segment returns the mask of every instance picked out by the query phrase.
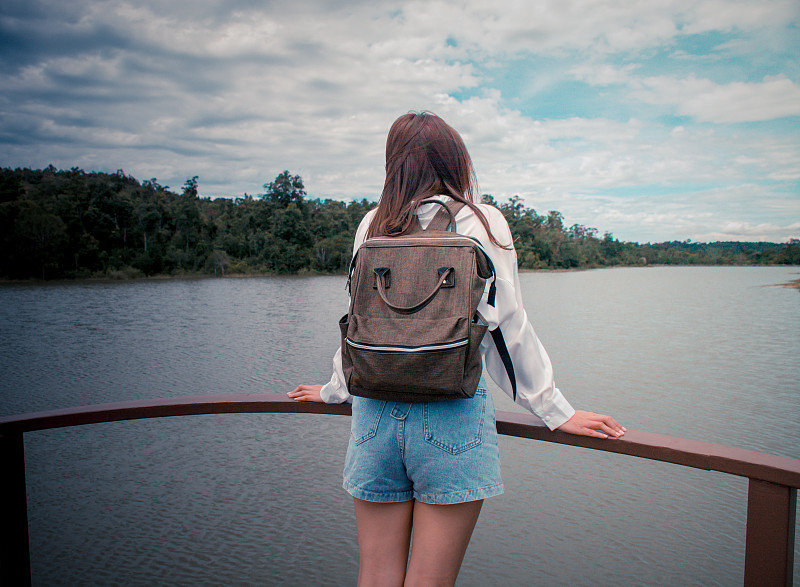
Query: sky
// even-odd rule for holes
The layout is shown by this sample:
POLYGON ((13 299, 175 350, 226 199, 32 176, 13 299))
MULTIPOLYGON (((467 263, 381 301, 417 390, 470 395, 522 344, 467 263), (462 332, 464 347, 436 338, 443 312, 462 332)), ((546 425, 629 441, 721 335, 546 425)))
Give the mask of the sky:
POLYGON ((628 242, 732 240, 783 242, 800 235, 800 1, 792 0, 467 0, 461 2, 374 0, 353 1, 315 0, 269 1, 243 0, 4 0, 0 6, 0 167, 58 168, 113 172, 120 169, 141 181, 152 179, 178 193, 187 179, 197 175, 201 197, 258 196, 283 169, 302 177, 309 198, 377 199, 383 186, 385 137, 394 119, 409 111, 434 111, 461 133, 473 159, 480 190, 502 203, 515 195, 540 214, 560 210, 566 226, 579 224, 628 242))

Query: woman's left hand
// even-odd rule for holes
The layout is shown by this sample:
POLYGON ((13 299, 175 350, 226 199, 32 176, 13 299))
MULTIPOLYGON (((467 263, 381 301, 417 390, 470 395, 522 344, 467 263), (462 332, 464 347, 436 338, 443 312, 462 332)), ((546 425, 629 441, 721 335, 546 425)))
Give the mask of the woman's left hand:
POLYGON ((311 385, 301 384, 292 391, 287 394, 290 398, 299 401, 308 401, 323 402, 320 393, 322 385, 311 385))
POLYGON ((624 434, 626 429, 614 420, 611 416, 596 414, 596 413, 577 410, 573 416, 566 422, 556 429, 572 434, 589 436, 601 438, 607 438, 611 436, 618 438, 624 434))

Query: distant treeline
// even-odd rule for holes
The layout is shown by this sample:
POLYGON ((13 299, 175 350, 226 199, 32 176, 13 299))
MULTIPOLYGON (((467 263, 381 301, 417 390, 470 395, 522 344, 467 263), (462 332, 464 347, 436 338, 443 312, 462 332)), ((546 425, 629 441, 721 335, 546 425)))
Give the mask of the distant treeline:
MULTIPOLYGON (((346 271, 350 261, 354 233, 363 215, 376 204, 367 200, 345 202, 307 198, 301 177, 285 171, 263 186, 266 192, 257 196, 212 199, 198 197, 198 176, 187 179, 179 195, 151 179, 140 182, 122 171, 107 173, 85 172, 77 168, 58 170, 52 166, 42 170, 0 168, 0 277, 8 279, 46 279, 100 277, 122 278, 161 275, 305 273, 346 271)), ((656 244, 621 243, 608 232, 598 238, 596 229, 577 225, 564 228, 562 215, 554 210, 543 216, 524 206, 517 196, 500 205, 486 194, 482 199, 498 207, 508 219, 522 269, 569 268, 651 264, 800 264, 800 241, 785 244, 728 242, 722 243, 673 242, 656 244)))

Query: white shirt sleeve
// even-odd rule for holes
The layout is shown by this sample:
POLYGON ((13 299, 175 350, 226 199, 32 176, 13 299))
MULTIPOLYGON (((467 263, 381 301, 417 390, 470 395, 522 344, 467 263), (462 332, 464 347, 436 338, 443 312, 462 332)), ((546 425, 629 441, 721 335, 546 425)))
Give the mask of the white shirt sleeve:
MULTIPOLYGON (((488 305, 486 292, 478 308, 492 329, 499 327, 507 346, 514 368, 517 392, 516 403, 536 415, 551 429, 555 429, 571 418, 575 411, 555 384, 552 365, 548 355, 533 329, 523 305, 517 265, 516 251, 501 248, 492 244, 473 212, 469 209, 466 213, 474 219, 470 226, 474 236, 480 240, 494 265, 496 273, 496 298, 494 307, 488 305)), ((492 337, 487 335, 480 344, 487 374, 509 397, 513 397, 513 390, 506 371, 492 337)), ((512 244, 512 237, 507 223, 501 212, 492 206, 481 205, 481 209, 489 222, 494 237, 502 244, 512 244)), ((463 224, 458 225, 459 232, 466 233, 468 221, 465 217, 463 224)))
MULTIPOLYGON (((464 206, 456 217, 458 232, 478 239, 493 262, 497 276, 495 306, 489 306, 487 302, 488 285, 478 309, 492 329, 500 327, 514 366, 517 391, 516 403, 538 416, 551 429, 555 429, 572 417, 575 411, 555 385, 551 361, 529 321, 522 302, 515 249, 507 250, 492 244, 483 226, 472 210, 464 206)), ((480 345, 487 374, 509 397, 513 397, 513 391, 504 366, 491 336, 487 334, 480 345)), ((341 403, 352 399, 347 391, 341 364, 341 348, 333 357, 333 373, 330 381, 322 387, 321 396, 326 403, 341 403)), ((501 244, 512 244, 512 238, 508 225, 501 212, 492 206, 480 204, 480 208, 488 220, 493 235, 501 244)), ((373 212, 369 212, 358 227, 354 244, 354 251, 363 243, 373 212)), ((419 219, 424 228, 439 209, 436 204, 428 204, 419 209, 419 219)))
MULTIPOLYGON (((336 352, 333 358, 333 372, 330 381, 323 386, 320 393, 322 400, 326 403, 338 403, 351 402, 352 398, 347 390, 345 378, 343 373, 341 357, 341 347, 336 352)), ((374 214, 374 210, 370 210, 364 217, 360 223, 354 239, 353 257, 359 247, 366 239, 366 235, 371 219, 374 214)))
POLYGON ((333 373, 330 381, 323 386, 320 392, 321 399, 326 403, 338 403, 351 402, 352 398, 347 390, 342 368, 341 353, 341 347, 336 352, 333 359, 333 373))

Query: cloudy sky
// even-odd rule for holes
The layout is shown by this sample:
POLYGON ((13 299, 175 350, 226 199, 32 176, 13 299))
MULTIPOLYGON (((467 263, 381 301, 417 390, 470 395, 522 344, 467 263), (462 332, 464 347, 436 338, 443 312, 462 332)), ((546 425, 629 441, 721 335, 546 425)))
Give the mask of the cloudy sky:
POLYGON ((0 166, 125 171, 140 180, 152 178, 178 192, 187 178, 198 175, 200 195, 212 197, 262 193, 262 185, 285 169, 302 176, 311 198, 376 198, 382 186, 384 138, 394 118, 410 110, 433 110, 461 132, 474 160, 482 193, 491 193, 500 202, 515 194, 536 211, 561 210, 567 225, 578 223, 629 241, 787 240, 800 235, 800 2, 792 0, 466 0, 460 2, 375 0, 349 2, 330 0, 259 1, 255 0, 4 0, 0 6, 0 166))

